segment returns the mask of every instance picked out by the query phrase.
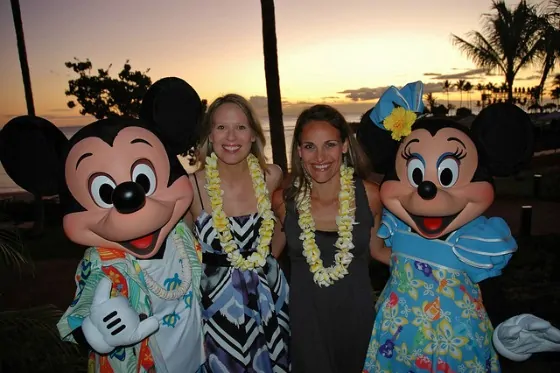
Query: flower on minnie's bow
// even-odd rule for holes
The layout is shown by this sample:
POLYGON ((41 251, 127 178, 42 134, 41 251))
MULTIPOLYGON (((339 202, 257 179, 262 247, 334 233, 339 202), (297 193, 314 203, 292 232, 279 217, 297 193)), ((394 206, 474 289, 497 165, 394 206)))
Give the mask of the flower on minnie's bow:
POLYGON ((411 132, 411 128, 417 117, 416 113, 413 112, 402 107, 396 107, 385 119, 383 122, 385 129, 391 131, 391 135, 393 139, 398 141, 403 137, 408 136, 411 132))

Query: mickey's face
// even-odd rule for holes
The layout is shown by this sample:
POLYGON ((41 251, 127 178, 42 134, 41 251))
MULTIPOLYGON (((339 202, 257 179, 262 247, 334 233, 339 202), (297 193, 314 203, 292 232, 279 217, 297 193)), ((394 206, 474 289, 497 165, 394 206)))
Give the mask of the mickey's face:
POLYGON ((146 259, 156 254, 170 231, 184 214, 192 201, 193 191, 187 176, 181 176, 168 186, 170 175, 170 162, 164 147, 158 137, 145 128, 130 126, 123 129, 118 133, 111 145, 97 137, 87 137, 75 144, 69 152, 65 165, 65 177, 70 193, 86 211, 72 213, 65 216, 63 222, 65 232, 72 241, 87 246, 122 249, 139 258, 146 259))
POLYGON ((419 234, 430 239, 441 237, 459 228, 482 214, 492 203, 494 196, 493 188, 489 182, 472 182, 473 176, 478 166, 478 155, 474 143, 466 133, 454 128, 441 128, 433 136, 427 129, 417 129, 403 140, 398 150, 395 166, 398 180, 390 180, 383 183, 380 190, 381 199, 386 208, 406 223, 419 234))

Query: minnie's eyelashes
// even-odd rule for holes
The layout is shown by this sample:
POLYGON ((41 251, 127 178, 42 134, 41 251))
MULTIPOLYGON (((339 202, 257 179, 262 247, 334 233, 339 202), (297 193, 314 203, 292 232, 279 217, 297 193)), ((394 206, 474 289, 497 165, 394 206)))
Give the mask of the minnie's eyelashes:
POLYGON ((463 149, 457 148, 455 152, 452 154, 450 156, 458 160, 460 160, 465 158, 467 154, 463 149))
POLYGON ((410 153, 410 149, 411 148, 407 147, 402 151, 401 156, 401 157, 407 161, 413 157, 414 156, 410 153))
MULTIPOLYGON (((453 153, 447 156, 450 157, 457 159, 455 160, 460 160, 464 159, 467 155, 466 151, 460 148, 457 148, 454 153, 453 153)), ((401 157, 407 161, 414 157, 410 152, 410 148, 405 148, 401 153, 401 157)))

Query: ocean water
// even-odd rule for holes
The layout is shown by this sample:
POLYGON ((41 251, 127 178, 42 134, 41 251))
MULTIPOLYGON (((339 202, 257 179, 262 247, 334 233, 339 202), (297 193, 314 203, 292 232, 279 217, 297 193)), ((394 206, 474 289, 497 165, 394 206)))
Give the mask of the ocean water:
MULTIPOLYGON (((293 116, 284 116, 284 123, 286 147, 288 162, 290 162, 290 157, 292 137, 297 117, 293 116)), ((0 194, 17 192, 23 190, 15 184, 5 172, 0 163, 0 194)), ((269 162, 272 162, 272 150, 270 142, 269 120, 266 116, 265 118, 260 118, 265 132, 266 141, 265 154, 267 157, 269 162)), ((68 138, 72 137, 81 127, 79 126, 71 126, 69 127, 61 127, 61 129, 68 138)), ((356 122, 360 120, 360 115, 345 115, 348 122, 356 122)), ((180 158, 181 161, 187 171, 190 172, 194 171, 193 167, 188 165, 188 160, 180 158)))

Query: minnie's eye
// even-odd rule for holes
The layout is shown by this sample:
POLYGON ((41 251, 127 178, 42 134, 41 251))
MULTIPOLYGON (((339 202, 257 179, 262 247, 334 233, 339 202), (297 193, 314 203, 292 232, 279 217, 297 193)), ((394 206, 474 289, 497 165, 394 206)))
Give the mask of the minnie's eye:
POLYGON ((102 174, 98 174, 92 178, 89 184, 90 194, 94 202, 101 208, 108 209, 113 207, 112 199, 112 195, 116 185, 113 180, 106 175, 102 174))
POLYGON ((407 165, 407 171, 408 179, 410 183, 413 187, 417 188, 419 184, 423 181, 425 173, 425 167, 423 163, 417 158, 412 158, 407 165))
POLYGON ((459 165, 457 160, 451 157, 445 159, 439 164, 438 169, 438 177, 439 181, 442 186, 447 188, 451 187, 456 184, 459 174, 459 165))
POLYGON ((157 185, 157 181, 155 173, 150 162, 144 160, 136 163, 133 167, 132 172, 132 181, 138 183, 144 190, 146 196, 153 194, 155 190, 157 185))

